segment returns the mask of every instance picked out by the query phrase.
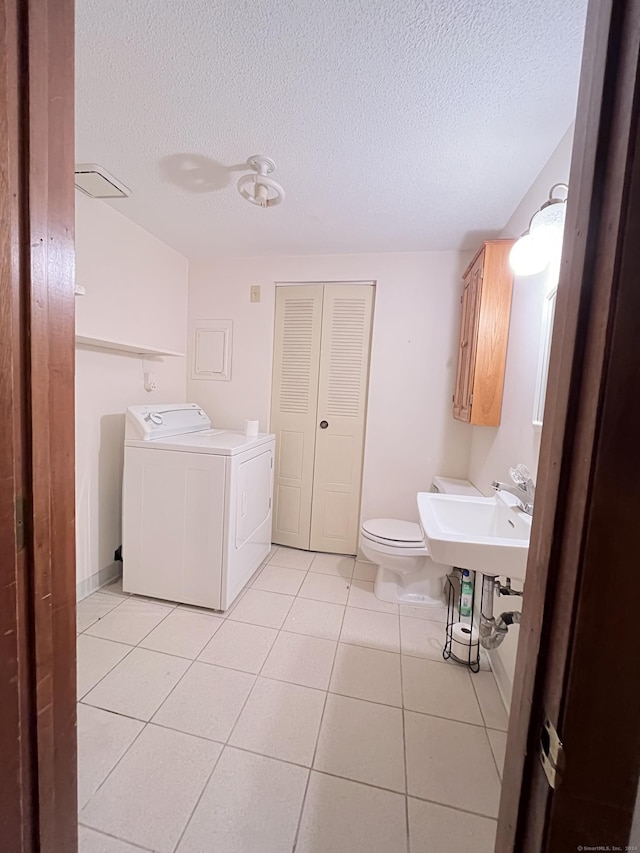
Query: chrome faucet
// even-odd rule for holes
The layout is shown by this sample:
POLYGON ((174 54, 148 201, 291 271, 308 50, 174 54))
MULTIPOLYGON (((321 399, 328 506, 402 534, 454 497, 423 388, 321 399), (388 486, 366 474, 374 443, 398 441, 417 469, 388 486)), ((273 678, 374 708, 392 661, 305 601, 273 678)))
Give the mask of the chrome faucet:
POLYGON ((528 469, 524 465, 520 464, 509 470, 510 475, 513 481, 512 485, 503 483, 496 481, 492 481, 492 487, 497 491, 505 491, 517 498, 519 508, 529 515, 533 515, 535 495, 535 485, 528 469))

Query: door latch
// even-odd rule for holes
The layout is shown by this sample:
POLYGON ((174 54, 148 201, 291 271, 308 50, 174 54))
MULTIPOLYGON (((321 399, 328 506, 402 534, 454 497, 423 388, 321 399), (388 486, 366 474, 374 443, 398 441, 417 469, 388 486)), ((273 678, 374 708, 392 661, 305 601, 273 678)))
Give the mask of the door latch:
POLYGON ((548 718, 545 720, 540 733, 540 759, 546 776, 550 786, 553 790, 557 787, 561 779, 561 774, 564 762, 564 753, 563 744, 559 737, 555 728, 548 718))

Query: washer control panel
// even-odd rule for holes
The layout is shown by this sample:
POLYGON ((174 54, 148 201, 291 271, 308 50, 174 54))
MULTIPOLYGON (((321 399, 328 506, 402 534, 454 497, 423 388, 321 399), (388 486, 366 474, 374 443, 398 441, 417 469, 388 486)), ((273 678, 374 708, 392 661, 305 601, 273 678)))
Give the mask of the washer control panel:
POLYGON ((154 440, 211 429, 211 422, 205 411, 196 404, 158 404, 153 406, 147 405, 132 406, 127 409, 126 418, 125 439, 154 440))

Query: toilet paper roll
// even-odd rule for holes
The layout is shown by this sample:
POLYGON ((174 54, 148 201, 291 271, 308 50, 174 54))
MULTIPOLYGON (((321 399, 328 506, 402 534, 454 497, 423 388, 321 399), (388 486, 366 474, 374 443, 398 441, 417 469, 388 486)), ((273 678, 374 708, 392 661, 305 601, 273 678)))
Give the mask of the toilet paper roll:
POLYGON ((245 432, 246 436, 251 437, 257 436, 259 433, 259 420, 245 420, 245 432))
POLYGON ((478 630, 467 623, 461 622, 456 622, 452 627, 452 641, 451 650, 452 656, 461 662, 468 663, 470 659, 474 661, 477 655, 479 640, 478 630))

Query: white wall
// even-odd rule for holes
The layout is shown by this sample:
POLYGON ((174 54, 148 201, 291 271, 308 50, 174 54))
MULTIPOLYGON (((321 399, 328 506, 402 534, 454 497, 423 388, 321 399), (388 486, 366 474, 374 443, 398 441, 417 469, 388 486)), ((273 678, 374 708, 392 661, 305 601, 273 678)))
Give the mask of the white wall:
MULTIPOLYGON (((185 358, 144 361, 136 355, 123 355, 107 350, 76 347, 76 492, 77 514, 77 596, 82 597, 105 581, 114 570, 113 552, 121 543, 121 493, 123 450, 124 411, 128 405, 146 402, 181 402, 185 400, 185 358), (143 369, 152 371, 158 379, 158 390, 150 393, 143 391, 143 369)), ((76 192, 76 281, 86 288, 86 296, 76 297, 76 330, 78 334, 185 352, 186 343, 188 264, 186 259, 103 202, 76 192)))
MULTIPOLYGON (((544 300, 547 293, 556 283, 553 271, 546 270, 535 276, 515 278, 509 336, 501 423, 499 427, 473 427, 469 471, 469 478, 485 495, 491 492, 491 481, 497 479, 509 482, 508 468, 520 462, 527 464, 536 480, 540 445, 540 431, 535 429, 532 422, 544 300)), ((531 217, 546 199, 553 183, 568 182, 573 134, 572 125, 500 234, 503 238, 518 237, 527 229, 531 217)), ((519 628, 511 628, 501 647, 492 654, 492 662, 505 699, 510 702, 519 628)), ((496 612, 520 608, 520 599, 504 597, 495 601, 496 612)))
POLYGON ((324 256, 293 256, 227 259, 190 263, 189 322, 204 319, 233 319, 232 380, 228 382, 188 380, 187 397, 203 406, 216 426, 242 429, 245 419, 259 418, 262 431, 269 426, 275 294, 275 282, 375 281, 376 292, 363 484, 362 517, 389 516, 417 520, 416 493, 429 488, 434 473, 463 477, 467 475, 471 434, 468 426, 452 420, 451 404, 457 348, 461 275, 470 258, 470 253, 444 252, 324 256), (254 284, 262 285, 262 301, 256 305, 249 302, 249 287, 254 284))

